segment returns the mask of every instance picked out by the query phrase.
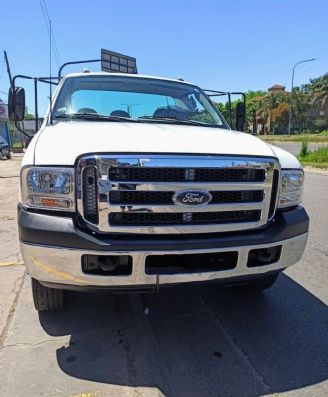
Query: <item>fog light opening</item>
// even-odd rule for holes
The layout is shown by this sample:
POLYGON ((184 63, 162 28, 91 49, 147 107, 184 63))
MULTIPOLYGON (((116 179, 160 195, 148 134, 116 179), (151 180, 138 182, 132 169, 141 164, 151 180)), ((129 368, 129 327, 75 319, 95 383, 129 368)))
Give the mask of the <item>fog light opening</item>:
POLYGON ((84 255, 82 258, 82 271, 87 274, 95 275, 112 276, 132 275, 132 257, 127 255, 84 255))
POLYGON ((266 248, 256 249, 250 251, 248 257, 247 267, 254 267, 270 265, 279 261, 281 254, 282 247, 281 245, 279 246, 270 247, 266 248))

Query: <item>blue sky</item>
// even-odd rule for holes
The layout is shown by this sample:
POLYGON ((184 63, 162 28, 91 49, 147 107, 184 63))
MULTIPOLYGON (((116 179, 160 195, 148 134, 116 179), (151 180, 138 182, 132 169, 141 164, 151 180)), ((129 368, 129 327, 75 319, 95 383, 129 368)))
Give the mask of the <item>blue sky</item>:
MULTIPOLYGON (((139 73, 177 78, 179 76, 202 87, 220 90, 232 90, 265 89, 277 82, 290 88, 292 65, 299 60, 316 57, 317 61, 301 65, 296 69, 295 84, 307 82, 309 78, 328 72, 328 0, 322 0, 186 0, 106 0, 45 0, 51 20, 61 62, 80 59, 98 58, 101 47, 128 54, 137 58, 139 73)), ((49 40, 39 0, 12 0, 2 3, 0 19, 0 49, 7 49, 13 74, 49 75, 49 40)), ((0 67, 0 91, 7 92, 9 84, 1 56, 0 67)), ((41 112, 45 109, 48 91, 40 92, 41 112)), ((28 92, 28 108, 33 109, 29 87, 28 92)), ((53 59, 53 71, 58 69, 55 59, 53 59)), ((0 92, 0 98, 5 99, 6 95, 0 92)), ((93 71, 97 66, 90 66, 93 71)), ((78 66, 75 71, 83 69, 78 66)))

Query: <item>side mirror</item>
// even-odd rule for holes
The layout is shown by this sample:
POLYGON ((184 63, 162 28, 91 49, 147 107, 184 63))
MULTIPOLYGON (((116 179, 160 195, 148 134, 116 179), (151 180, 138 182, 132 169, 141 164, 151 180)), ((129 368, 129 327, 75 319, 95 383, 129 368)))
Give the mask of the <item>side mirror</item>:
POLYGON ((25 92, 24 88, 18 87, 13 88, 10 88, 8 96, 8 115, 10 120, 15 121, 21 121, 24 119, 25 111, 25 92))
POLYGON ((246 107, 244 102, 238 102, 236 106, 236 130, 240 131, 244 131, 246 120, 246 107))

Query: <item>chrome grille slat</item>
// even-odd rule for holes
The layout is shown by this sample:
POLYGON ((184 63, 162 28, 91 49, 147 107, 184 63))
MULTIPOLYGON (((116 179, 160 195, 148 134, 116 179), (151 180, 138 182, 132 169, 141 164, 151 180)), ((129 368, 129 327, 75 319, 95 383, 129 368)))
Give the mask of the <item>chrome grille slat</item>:
POLYGON ((128 181, 133 182, 137 181, 148 182, 190 182, 188 183, 197 182, 262 182, 265 178, 265 172, 263 169, 241 168, 185 168, 160 167, 112 167, 114 168, 109 168, 108 177, 111 181, 128 181))
POLYGON ((273 218, 277 203, 277 197, 279 185, 279 172, 276 168, 273 173, 273 178, 271 196, 269 212, 269 216, 268 214, 269 219, 272 219, 272 216, 273 218))
MULTIPOLYGON (((175 191, 148 191, 126 190, 113 190, 108 193, 108 197, 110 204, 119 204, 123 205, 136 204, 150 204, 154 205, 161 204, 174 205, 173 198, 175 191)), ((263 200, 263 191, 257 190, 246 191, 242 190, 243 191, 209 191, 213 198, 209 204, 210 205, 216 204, 254 202, 259 202, 263 200)))
POLYGON ((113 225, 117 224, 126 226, 133 225, 171 225, 188 224, 192 225, 201 224, 220 224, 242 222, 255 222, 259 220, 261 213, 259 210, 253 210, 251 211, 234 211, 212 212, 195 212, 191 213, 187 212, 179 213, 143 213, 127 212, 115 213, 113 212, 109 214, 109 223, 113 225))
POLYGON ((275 192, 271 193, 274 171, 276 169, 279 183, 280 165, 274 158, 259 158, 218 156, 138 155, 104 155, 84 156, 79 160, 77 168, 77 208, 93 231, 121 233, 172 233, 177 234, 221 232, 253 229, 264 225, 268 220, 270 209, 270 217, 274 215, 275 192), (82 178, 84 168, 91 165, 97 170, 97 199, 99 221, 90 221, 84 217, 82 178), (212 202, 203 206, 184 207, 172 202, 172 196, 181 190, 198 189, 209 191, 212 196, 212 202), (139 180, 141 175, 147 180, 139 180), (169 180, 163 181, 163 175, 169 180), (221 180, 217 179, 219 175, 223 176, 221 180), (123 179, 128 177, 134 180, 123 179))
POLYGON ((136 204, 132 205, 133 211, 130 210, 131 205, 117 204, 110 204, 111 212, 125 212, 162 213, 182 213, 187 211, 190 212, 217 212, 228 211, 249 210, 264 209, 265 206, 263 202, 246 202, 244 203, 228 203, 210 204, 203 206, 187 206, 170 205, 136 204))
POLYGON ((112 182, 111 180, 110 186, 112 190, 126 190, 128 185, 128 190, 145 191, 172 191, 185 190, 189 188, 196 189, 211 191, 236 191, 241 190, 245 191, 250 190, 265 190, 268 186, 268 182, 255 182, 233 183, 221 182, 217 183, 209 182, 193 182, 191 185, 186 183, 180 182, 170 182, 166 183, 160 182, 151 182, 147 183, 143 182, 130 182, 128 183, 123 181, 117 182, 112 182))
POLYGON ((97 169, 93 166, 88 166, 83 169, 82 176, 82 192, 83 214, 85 219, 90 222, 94 223, 98 223, 98 215, 97 192, 98 192, 97 185, 97 169))

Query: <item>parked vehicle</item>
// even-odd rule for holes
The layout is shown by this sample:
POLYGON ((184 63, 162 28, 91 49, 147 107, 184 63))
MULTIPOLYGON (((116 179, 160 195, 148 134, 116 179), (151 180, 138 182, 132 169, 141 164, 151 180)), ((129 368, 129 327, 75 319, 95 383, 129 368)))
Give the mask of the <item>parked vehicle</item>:
MULTIPOLYGON (((294 156, 247 133, 232 130, 212 102, 209 95, 196 85, 182 81, 134 74, 101 72, 97 73, 71 73, 60 80, 42 127, 31 141, 23 159, 21 173, 21 200, 18 206, 19 236, 24 262, 32 279, 33 296, 36 309, 40 311, 62 309, 64 302, 64 290, 94 291, 103 290, 159 290, 164 287, 193 282, 219 282, 240 287, 249 291, 260 291, 273 285, 281 271, 299 261, 305 248, 308 234, 309 219, 301 203, 304 175, 300 164, 294 156)), ((24 89, 12 86, 9 100, 11 117, 16 121, 22 119, 25 106, 24 89)), ((242 130, 245 123, 245 107, 241 104, 237 109, 237 125, 242 130)))
POLYGON ((11 148, 8 142, 1 136, 0 137, 0 158, 4 158, 11 159, 11 148))
POLYGON ((8 118, 7 105, 0 100, 0 158, 4 158, 11 159, 12 143, 11 134, 9 133, 8 124, 8 118))

